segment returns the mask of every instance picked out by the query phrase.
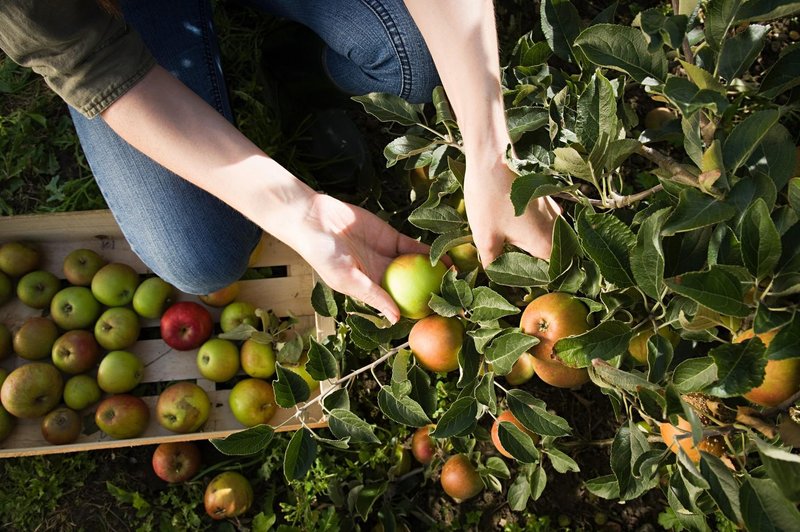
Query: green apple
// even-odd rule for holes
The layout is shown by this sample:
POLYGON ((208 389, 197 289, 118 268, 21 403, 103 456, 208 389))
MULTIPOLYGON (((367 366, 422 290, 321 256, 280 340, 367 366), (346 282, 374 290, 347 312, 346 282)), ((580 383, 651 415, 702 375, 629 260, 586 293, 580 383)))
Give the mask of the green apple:
POLYGON ((203 343, 198 350, 196 361, 198 369, 204 378, 217 382, 224 382, 233 378, 239 372, 239 350, 236 344, 229 340, 220 338, 212 338, 203 343))
POLYGON ((173 432, 182 433, 190 433, 199 430, 208 419, 211 409, 211 403, 205 390, 195 383, 187 381, 183 381, 172 384, 162 391, 157 400, 156 411, 157 420, 162 427, 173 432))
POLYGON ((447 252, 448 256, 452 259, 453 263, 460 272, 469 272, 481 266, 478 256, 477 249, 472 243, 465 243, 453 247, 447 252))
POLYGON ((7 411, 12 415, 19 418, 36 418, 44 415, 54 408, 61 399, 63 387, 63 380, 61 374, 56 367, 49 363, 37 362, 32 362, 18 367, 7 376, 0 389, 0 401, 7 411))
POLYGON ((505 375, 505 378, 508 383, 514 386, 518 386, 532 379, 535 374, 535 366, 534 361, 535 359, 531 353, 524 352, 513 365, 509 373, 505 375))
POLYGON ((129 392, 140 383, 144 372, 144 365, 140 358, 129 351, 118 350, 107 353, 100 362, 97 372, 97 381, 100 389, 108 393, 116 394, 129 392))
POLYGON ((79 374, 69 378, 64 385, 63 396, 64 403, 70 408, 79 411, 84 409, 98 402, 102 396, 102 392, 95 377, 89 374, 79 374))
POLYGON ((72 443, 77 440, 80 435, 82 427, 81 419, 77 412, 67 407, 59 407, 45 415, 41 423, 41 433, 45 440, 54 445, 60 445, 72 443))
POLYGON ((48 308, 53 297, 61 288, 60 280, 53 274, 45 270, 36 270, 26 274, 20 278, 17 284, 16 291, 18 299, 28 306, 35 309, 43 309, 48 308))
POLYGON ((139 316, 135 311, 127 307, 112 307, 105 310, 100 316, 95 323, 94 330, 94 335, 97 341, 104 349, 113 351, 125 349, 133 345, 138 339, 141 327, 139 316))
POLYGON ((12 278, 18 278, 29 272, 36 270, 41 262, 41 256, 39 251, 30 245, 20 242, 9 242, 0 246, 0 270, 12 278))
POLYGON ((227 286, 208 294, 200 295, 199 298, 202 302, 210 306, 217 307, 223 307, 235 301, 240 292, 240 285, 238 281, 227 286))
POLYGON ((0 271, 0 306, 11 300, 14 293, 14 288, 11 279, 4 273, 0 271))
POLYGON ((302 377, 308 386, 311 393, 312 393, 319 388, 320 383, 311 376, 306 367, 307 361, 306 355, 303 355, 297 364, 281 364, 282 368, 290 371, 302 377))
POLYGON ((230 392, 228 399, 229 408, 234 416, 243 426, 250 427, 268 423, 277 410, 272 384, 264 380, 253 378, 247 378, 236 383, 230 392))
POLYGON ((428 303, 433 294, 439 294, 442 279, 447 271, 447 267, 439 260, 435 266, 431 266, 428 254, 405 254, 397 257, 389 264, 384 273, 381 285, 393 299, 398 307, 402 316, 413 319, 420 319, 432 313, 428 303))
POLYGON ((223 332, 228 332, 236 328, 242 324, 247 324, 252 326, 258 328, 260 324, 260 320, 256 315, 256 307, 251 303, 244 301, 234 301, 224 307, 220 316, 220 326, 223 332))
POLYGON ((99 404, 95 413, 95 422, 99 429, 111 437, 117 439, 134 438, 144 433, 148 426, 150 414, 147 404, 139 397, 129 394, 115 394, 107 397, 99 404))
POLYGON ((242 474, 234 471, 226 471, 217 475, 209 482, 204 494, 204 507, 208 515, 215 520, 221 520, 236 517, 246 512, 253 503, 254 495, 252 485, 242 474))
POLYGON ((103 257, 91 249, 81 248, 72 251, 66 256, 63 262, 62 268, 64 276, 69 283, 76 286, 90 286, 93 277, 107 262, 103 257))
POLYGON ((28 318, 14 334, 12 342, 14 352, 19 356, 28 360, 39 360, 50 356, 52 348, 59 335, 58 329, 55 322, 47 318, 35 316, 28 318))
POLYGON ((11 332, 8 328, 4 323, 0 323, 0 360, 4 359, 13 353, 13 344, 11 332))
POLYGON ((54 295, 50 307, 51 317, 59 327, 66 330, 79 329, 86 329, 92 327, 101 311, 101 306, 89 288, 80 286, 71 286, 62 289, 54 295))
POLYGON ((101 303, 110 307, 127 305, 131 303, 135 292, 140 282, 139 274, 129 265, 119 262, 112 262, 99 269, 92 279, 91 284, 91 290, 96 299, 101 303))
POLYGON ((69 374, 76 374, 85 372, 94 367, 101 355, 102 351, 100 346, 92 333, 82 329, 78 329, 66 332, 57 338, 52 348, 51 353, 53 364, 62 371, 69 374))
POLYGON ((169 283, 158 277, 150 277, 146 279, 137 287, 132 300, 132 304, 135 311, 144 318, 157 319, 161 317, 166 309, 172 302, 175 292, 175 287, 169 283))
POLYGON ((240 349, 240 363, 245 373, 252 377, 259 378, 268 378, 275 374, 275 370, 276 358, 272 344, 262 343, 250 338, 244 341, 240 349))

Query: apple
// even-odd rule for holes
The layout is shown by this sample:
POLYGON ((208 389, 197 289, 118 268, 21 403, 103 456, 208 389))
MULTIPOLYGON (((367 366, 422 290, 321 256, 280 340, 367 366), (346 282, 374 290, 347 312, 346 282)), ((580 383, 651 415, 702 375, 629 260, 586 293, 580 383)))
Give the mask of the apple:
POLYGON ((13 342, 11 333, 7 326, 3 323, 0 323, 0 360, 4 359, 13 353, 13 342))
POLYGON ((54 295, 50 307, 51 317, 59 327, 66 330, 91 328, 101 312, 101 306, 89 288, 81 286, 71 286, 62 289, 54 295))
POLYGON ((190 301, 182 301, 174 304, 167 308, 160 320, 160 326, 161 336, 165 343, 174 349, 182 351, 195 349, 208 340, 213 331, 213 320, 208 310, 201 304, 190 301))
POLYGON ((434 314, 423 318, 416 322, 411 329, 408 338, 409 346, 416 360, 424 369, 434 372, 445 373, 458 369, 458 356, 461 351, 465 329, 459 318, 455 317, 445 317, 434 314))
POLYGON ((198 350, 196 362, 201 375, 205 378, 217 382, 224 382, 233 378, 239 372, 239 350, 236 344, 229 340, 220 338, 212 338, 203 343, 198 350))
POLYGON ((133 345, 137 340, 139 336, 141 326, 139 316, 135 311, 127 307, 112 307, 107 309, 103 312, 95 323, 94 330, 94 334, 97 341, 105 350, 116 350, 125 349, 133 345))
POLYGON ((510 384, 514 386, 519 386, 530 380, 535 374, 535 358, 528 352, 524 352, 513 365, 509 373, 504 376, 505 380, 510 384))
POLYGON ((281 367, 294 373, 302 377, 308 386, 310 391, 312 393, 319 388, 320 383, 311 376, 306 367, 307 361, 307 356, 304 354, 296 364, 281 364, 281 367))
POLYGON ((659 423, 659 431, 664 442, 674 454, 678 454, 678 447, 680 446, 686 454, 689 459, 696 463, 700 461, 701 456, 700 451, 704 451, 719 457, 724 456, 726 449, 726 445, 723 438, 719 435, 713 436, 708 436, 701 439, 699 443, 695 446, 692 436, 692 427, 689 421, 684 418, 679 416, 677 426, 667 422, 663 422, 659 423))
POLYGON ((108 353, 101 359, 97 372, 97 382, 101 390, 110 393, 125 393, 134 389, 141 381, 144 371, 144 364, 138 356, 128 351, 116 350, 108 353))
POLYGON ((236 300, 240 292, 240 283, 237 281, 220 289, 205 295, 200 295, 199 298, 203 303, 213 307, 224 307, 236 300))
POLYGON ((447 252, 448 256, 452 259, 453 263, 460 272, 469 272, 481 266, 478 256, 477 249, 474 244, 469 243, 465 243, 453 247, 447 252))
POLYGON ((61 445, 71 443, 77 440, 80 435, 82 427, 81 419, 77 412, 67 407, 60 407, 53 410, 43 417, 41 424, 41 431, 42 435, 47 442, 56 445, 61 445))
POLYGON ((9 413, 1 404, 0 407, 0 442, 6 439, 13 431, 14 427, 16 423, 16 418, 9 413))
POLYGON ((18 367, 9 373, 0 389, 0 401, 7 411, 12 415, 19 418, 34 418, 42 416, 53 409, 57 405, 61 398, 63 386, 63 380, 61 374, 56 367, 49 363, 37 362, 32 362, 18 367))
POLYGON ((657 107, 650 110, 644 117, 644 124, 646 129, 659 130, 668 122, 677 118, 675 111, 667 107, 657 107))
POLYGON ((0 306, 11 300, 14 293, 14 289, 13 284, 10 278, 4 273, 0 271, 0 306))
POLYGON ((467 456, 463 454, 456 454, 447 460, 441 470, 440 482, 444 491, 458 503, 478 495, 485 488, 479 474, 467 456))
POLYGON ((242 324, 246 324, 258 328, 260 324, 260 320, 256 315, 256 307, 251 303, 244 301, 234 301, 224 307, 220 316, 220 326, 223 332, 228 332, 236 328, 242 324))
POLYGON ((247 375, 257 378, 267 378, 272 377, 275 373, 276 358, 272 344, 259 342, 252 338, 250 338, 244 341, 240 349, 240 363, 242 368, 247 375))
POLYGON ((234 471, 226 471, 217 475, 209 482, 204 494, 204 506, 208 515, 216 520, 225 519, 241 515, 249 509, 253 502, 254 495, 252 485, 242 474, 234 471))
POLYGON ((91 290, 96 299, 102 304, 110 307, 127 305, 131 303, 135 292, 140 282, 139 274, 128 264, 117 262, 112 262, 101 267, 94 275, 91 282, 91 290))
POLYGON ((95 423, 104 433, 113 438, 118 439, 134 438, 144 433, 148 426, 150 418, 150 412, 146 403, 139 397, 129 394, 117 394, 106 397, 98 406, 95 413, 95 423))
POLYGON ((80 411, 98 402, 101 398, 102 392, 97 382, 96 378, 89 374, 81 374, 71 376, 64 385, 63 396, 64 403, 73 410, 80 411))
POLYGON ((52 361, 55 366, 66 373, 75 374, 86 372, 94 366, 100 358, 102 351, 93 334, 85 330, 79 329, 66 332, 57 338, 51 350, 52 361))
POLYGON ((58 328, 54 322, 48 318, 35 316, 37 317, 29 317, 15 333, 12 340, 13 350, 18 356, 28 360, 38 360, 49 357, 54 344, 59 335, 58 328))
POLYGON ((159 444, 154 451, 151 460, 153 470, 158 477, 168 483, 181 483, 189 480, 198 473, 202 464, 202 458, 200 449, 194 442, 188 441, 180 442, 167 442, 159 444))
POLYGON ((234 416, 243 426, 250 427, 267 423, 277 410, 277 406, 275 402, 273 387, 269 382, 260 379, 248 378, 236 383, 230 392, 228 399, 229 407, 234 416))
MULTIPOLYGON (((652 329, 646 329, 634 335, 629 342, 628 348, 628 352, 639 364, 647 364, 648 349, 647 344, 648 340, 652 337, 654 333, 652 329)), ((658 329, 658 334, 669 341, 674 348, 680 342, 680 336, 668 326, 664 325, 658 329)))
POLYGON ((137 287, 132 300, 132 305, 137 314, 144 318, 157 319, 161 317, 166 309, 171 305, 175 292, 175 287, 169 283, 158 277, 154 276, 146 279, 137 287))
POLYGON ((81 248, 72 251, 65 257, 62 267, 63 275, 70 284, 77 286, 84 286, 89 287, 94 276, 107 262, 103 257, 91 249, 81 248))
MULTIPOLYGON (((760 406, 775 407, 787 400, 800 390, 800 358, 777 360, 768 360, 765 369, 764 379, 760 385, 743 394, 746 399, 760 406)), ((735 336, 733 343, 739 343, 756 336, 761 339, 765 346, 769 346, 779 330, 775 329, 756 335, 751 328, 735 336)))
POLYGON ((433 312, 428 305, 431 295, 440 293, 441 282, 448 268, 440 260, 435 266, 431 266, 428 254, 404 254, 395 258, 388 266, 383 275, 381 285, 393 299, 397 305, 402 316, 413 319, 419 319, 429 315, 433 312))
POLYGON ((20 242, 9 242, 0 246, 0 270, 12 278, 19 278, 27 273, 35 270, 39 267, 41 260, 41 255, 39 251, 30 245, 20 242))
POLYGON ((539 441, 538 435, 523 426, 510 410, 506 410, 499 414, 493 423, 490 433, 492 441, 496 449, 504 456, 508 458, 514 458, 502 445, 500 440, 499 433, 500 424, 503 422, 508 422, 513 424, 523 432, 531 437, 534 443, 539 441))
POLYGON ((45 270, 35 270, 24 275, 17 283, 16 291, 18 299, 28 306, 35 309, 44 309, 49 307, 53 296, 61 289, 61 281, 53 274, 45 270))
POLYGON ((426 465, 431 463, 435 457, 436 449, 436 445, 434 439, 430 436, 430 432, 436 427, 432 423, 417 429, 412 436, 411 443, 411 452, 415 459, 422 464, 426 465))
POLYGON ((179 433, 186 433, 195 432, 203 426, 209 417, 211 409, 211 403, 205 390, 195 383, 187 381, 183 381, 172 384, 162 391, 157 400, 156 411, 157 420, 161 426, 168 430, 179 433))

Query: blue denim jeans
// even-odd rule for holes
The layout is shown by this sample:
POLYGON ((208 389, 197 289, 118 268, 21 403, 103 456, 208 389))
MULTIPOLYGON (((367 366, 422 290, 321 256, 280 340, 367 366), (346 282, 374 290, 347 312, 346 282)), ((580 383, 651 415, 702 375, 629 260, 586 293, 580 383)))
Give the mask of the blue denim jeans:
MULTIPOLYGON (((133 250, 154 273, 188 293, 205 294, 228 285, 244 273, 251 252, 261 235, 260 228, 221 201, 160 166, 130 146, 110 129, 101 118, 89 119, 70 109, 85 154, 105 199, 133 250)), ((401 0, 249 0, 248 4, 276 16, 296 21, 315 31, 326 42, 325 66, 333 82, 344 91, 354 94, 373 92, 393 93, 413 102, 429 101, 432 90, 439 80, 424 41, 401 0)), ((214 27, 210 0, 178 1, 129 0, 121 3, 126 21, 138 31, 159 63, 228 119, 232 120, 214 27)))

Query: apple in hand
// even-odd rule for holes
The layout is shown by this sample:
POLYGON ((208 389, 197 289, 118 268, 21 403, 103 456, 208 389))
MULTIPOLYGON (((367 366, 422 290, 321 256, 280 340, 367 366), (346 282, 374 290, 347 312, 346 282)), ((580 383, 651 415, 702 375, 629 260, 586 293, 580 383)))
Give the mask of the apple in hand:
POLYGON ((59 327, 66 330, 91 328, 101 311, 101 306, 89 288, 81 286, 71 286, 62 289, 54 295, 50 307, 51 317, 59 327))
POLYGON ((101 398, 102 392, 97 382, 96 378, 88 374, 72 375, 65 383, 63 393, 63 400, 66 405, 73 410, 80 411, 98 402, 101 398))
POLYGON ((174 349, 182 351, 195 349, 208 340, 213 331, 213 320, 208 310, 201 304, 190 301, 183 301, 171 305, 163 314, 160 321, 161 336, 165 343, 174 349))
POLYGON ((82 424, 81 419, 77 412, 67 407, 59 407, 45 415, 41 423, 41 431, 42 435, 47 442, 56 445, 61 445, 71 443, 77 440, 80 435, 82 424))
POLYGON ((204 496, 204 506, 208 515, 214 519, 219 520, 239 516, 246 512, 252 504, 254 495, 252 486, 245 476, 235 471, 226 471, 213 478, 206 488, 204 496))
POLYGON ((448 269, 440 260, 435 266, 431 266, 428 254, 405 254, 397 257, 389 264, 384 273, 381 285, 393 299, 397 305, 402 316, 413 319, 419 319, 433 313, 428 304, 432 295, 440 293, 441 281, 448 269))
POLYGON ((99 404, 95 413, 95 422, 99 429, 111 437, 117 439, 133 438, 142 434, 147 428, 150 417, 150 412, 146 403, 139 397, 128 394, 115 394, 107 397, 99 404))
POLYGON ((244 301, 234 301, 224 307, 220 316, 220 326, 223 332, 228 332, 233 330, 242 324, 246 324, 256 328, 260 325, 260 320, 256 315, 256 307, 251 303, 244 301))
POLYGON ((18 356, 28 360, 38 360, 48 357, 59 334, 58 328, 54 322, 48 318, 35 316, 27 319, 15 333, 12 340, 13 350, 18 356))
POLYGON ((107 309, 103 312, 95 323, 94 330, 94 335, 101 346, 107 350, 116 350, 125 349, 133 345, 137 340, 139 336, 141 326, 139 316, 135 311, 127 307, 112 307, 107 309))
POLYGON ((215 307, 224 307, 234 301, 238 296, 240 292, 240 283, 237 281, 229 285, 211 293, 199 296, 200 300, 207 305, 215 307))
POLYGON ((62 268, 64 276, 69 283, 76 286, 90 286, 92 278, 103 266, 107 264, 106 260, 93 250, 84 248, 80 248, 72 251, 66 256, 63 262, 62 268))
POLYGON ((268 378, 275 374, 276 357, 272 345, 259 342, 251 338, 244 341, 240 349, 240 363, 245 373, 252 377, 261 378, 268 378))
POLYGON ((20 242, 9 242, 0 246, 0 270, 12 278, 19 278, 27 273, 35 270, 39 267, 41 260, 41 256, 39 251, 30 245, 20 242))
POLYGON ((188 441, 181 442, 168 442, 159 444, 154 451, 151 462, 153 470, 158 477, 168 483, 181 483, 189 480, 198 473, 202 464, 202 457, 199 447, 194 442, 188 441))
POLYGON ((28 306, 35 309, 44 309, 49 307, 53 297, 61 289, 61 281, 53 274, 45 270, 36 270, 26 274, 18 281, 16 289, 18 299, 28 306))
POLYGON ((212 338, 203 343, 198 350, 196 362, 201 375, 205 378, 217 382, 224 382, 233 378, 239 372, 239 350, 236 344, 229 340, 218 338, 212 338))
POLYGON ((97 381, 100 388, 107 393, 125 393, 130 391, 140 383, 144 372, 144 364, 138 356, 128 351, 117 350, 107 353, 100 362, 97 372, 97 381))
POLYGON ((70 374, 76 374, 85 372, 92 368, 99 359, 102 351, 100 346, 91 332, 80 329, 66 332, 57 338, 52 348, 51 354, 53 363, 60 370, 70 374))
POLYGON ((250 427, 267 423, 277 410, 272 384, 261 379, 249 378, 237 382, 231 390, 228 399, 229 407, 234 416, 243 426, 250 427))
POLYGON ((51 364, 40 362, 32 362, 14 369, 6 378, 0 388, 0 401, 7 411, 14 416, 20 418, 36 418, 44 415, 53 409, 59 402, 62 396, 63 382, 61 374, 57 368, 51 364))
POLYGON ((135 311, 144 318, 155 319, 160 318, 171 303, 175 293, 175 289, 173 285, 156 276, 145 279, 137 288, 132 299, 132 304, 135 311))
POLYGON ((195 383, 187 381, 182 381, 171 385, 162 391, 158 398, 156 408, 156 414, 159 424, 168 430, 179 433, 186 433, 195 432, 203 426, 210 415, 211 403, 205 390, 195 383))
POLYGON ((101 267, 94 275, 91 282, 91 290, 96 299, 104 305, 111 307, 127 305, 131 303, 135 292, 140 282, 139 274, 128 264, 117 262, 112 262, 101 267))

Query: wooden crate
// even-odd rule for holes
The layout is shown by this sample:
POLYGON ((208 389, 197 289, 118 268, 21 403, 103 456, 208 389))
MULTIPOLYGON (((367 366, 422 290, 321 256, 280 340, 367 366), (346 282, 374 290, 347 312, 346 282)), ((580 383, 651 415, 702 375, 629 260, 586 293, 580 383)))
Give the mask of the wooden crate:
MULTIPOLYGON (((12 434, 0 444, 0 457, 47 454, 160 443, 164 442, 221 438, 245 428, 231 415, 227 402, 230 385, 218 384, 201 377, 196 366, 196 351, 175 352, 158 337, 158 320, 143 320, 142 326, 154 339, 141 340, 128 350, 137 354, 146 364, 142 383, 164 383, 183 380, 195 381, 207 391, 212 403, 212 411, 207 422, 200 432, 188 434, 175 434, 161 427, 155 419, 154 411, 157 395, 142 397, 151 407, 151 421, 145 433, 138 438, 115 440, 98 430, 94 423, 94 406, 81 413, 84 418, 84 432, 75 443, 59 446, 48 444, 41 435, 39 419, 19 420, 12 434)), ((110 261, 125 262, 144 274, 150 272, 131 250, 109 211, 103 210, 59 214, 0 217, 0 243, 16 240, 32 243, 43 252, 44 263, 42 268, 61 276, 63 258, 74 248, 91 248, 110 261)), ((333 332, 333 321, 316 315, 311 305, 311 292, 315 281, 314 272, 308 264, 288 246, 265 234, 259 251, 251 263, 255 267, 285 267, 286 276, 242 281, 239 299, 249 301, 282 317, 293 315, 300 321, 295 327, 299 331, 315 330, 319 341, 333 332)), ((48 313, 28 308, 16 299, 0 307, 0 319, 13 333, 27 317, 48 313)), ((309 406, 304 415, 305 424, 311 427, 323 427, 327 425, 319 403, 309 406)), ((277 426, 291 418, 296 409, 279 409, 269 424, 277 426)), ((27 362, 15 355, 0 362, 8 370, 27 362)), ((276 429, 280 431, 291 431, 300 428, 300 421, 294 420, 276 429)), ((179 292, 177 300, 197 300, 196 296, 179 292)), ((330 388, 330 383, 324 381, 314 396, 330 388)), ((209 308, 216 321, 221 310, 209 308)))

